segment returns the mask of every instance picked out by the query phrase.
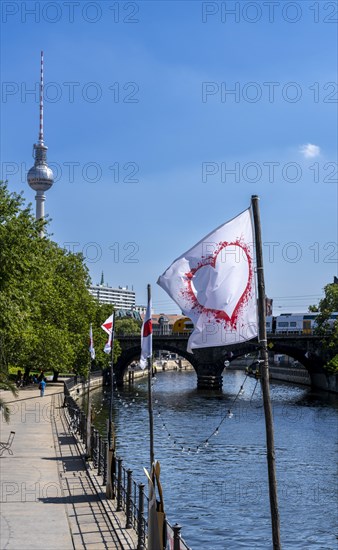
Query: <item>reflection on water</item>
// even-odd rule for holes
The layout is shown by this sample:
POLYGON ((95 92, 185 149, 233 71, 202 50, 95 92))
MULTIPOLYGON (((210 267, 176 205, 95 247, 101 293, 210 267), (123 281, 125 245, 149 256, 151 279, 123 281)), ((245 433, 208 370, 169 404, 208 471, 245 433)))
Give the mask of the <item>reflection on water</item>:
MULTIPOLYGON (((204 392, 196 390, 196 375, 192 372, 168 372, 158 374, 153 387, 155 443, 155 456, 161 463, 161 475, 168 518, 171 523, 179 522, 183 527, 182 536, 194 550, 271 549, 271 543, 264 418, 260 385, 240 371, 224 374, 223 391, 216 393, 204 392), (233 402, 244 380, 244 393, 233 402), (232 418, 227 417, 229 408, 233 414, 232 418), (220 424, 219 432, 212 435, 220 424)), ((337 439, 338 411, 338 396, 281 383, 271 383, 271 394, 274 418, 279 500, 283 549, 336 549, 335 527, 337 507, 337 477, 335 447, 337 439)), ((147 392, 147 381, 145 379, 114 395, 114 419, 117 436, 117 451, 139 482, 146 482, 143 467, 149 467, 147 392)), ((94 421, 101 429, 105 428, 110 395, 98 390, 92 393, 94 408, 99 409, 103 398, 105 405, 94 421)))

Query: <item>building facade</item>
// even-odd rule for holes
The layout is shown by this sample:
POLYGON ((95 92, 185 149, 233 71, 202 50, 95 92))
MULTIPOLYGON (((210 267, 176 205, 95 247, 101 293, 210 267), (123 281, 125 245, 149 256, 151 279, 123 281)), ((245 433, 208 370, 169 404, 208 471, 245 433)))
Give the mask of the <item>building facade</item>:
POLYGON ((107 304, 113 304, 116 308, 130 310, 135 308, 135 293, 133 290, 129 290, 128 287, 123 287, 113 288, 107 285, 102 284, 98 285, 93 285, 89 287, 89 291, 100 303, 107 304))

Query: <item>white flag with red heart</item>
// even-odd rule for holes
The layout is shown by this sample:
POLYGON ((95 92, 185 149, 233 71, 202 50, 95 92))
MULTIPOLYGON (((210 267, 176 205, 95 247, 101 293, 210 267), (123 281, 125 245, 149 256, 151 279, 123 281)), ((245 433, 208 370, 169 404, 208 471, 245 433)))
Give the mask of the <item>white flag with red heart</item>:
POLYGON ((230 345, 252 339, 258 335, 257 302, 254 269, 253 252, 254 234, 250 208, 212 232, 173 262, 157 282, 179 306, 183 314, 192 320, 194 327, 188 343, 188 351, 199 348, 230 345))

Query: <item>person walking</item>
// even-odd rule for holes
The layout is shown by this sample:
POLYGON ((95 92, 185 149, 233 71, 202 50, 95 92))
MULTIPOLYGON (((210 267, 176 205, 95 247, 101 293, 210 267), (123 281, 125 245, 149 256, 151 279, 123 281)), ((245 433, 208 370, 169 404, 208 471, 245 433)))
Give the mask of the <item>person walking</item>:
POLYGON ((42 378, 42 379, 39 384, 40 394, 41 398, 42 396, 43 398, 45 389, 46 385, 46 381, 45 378, 42 378))

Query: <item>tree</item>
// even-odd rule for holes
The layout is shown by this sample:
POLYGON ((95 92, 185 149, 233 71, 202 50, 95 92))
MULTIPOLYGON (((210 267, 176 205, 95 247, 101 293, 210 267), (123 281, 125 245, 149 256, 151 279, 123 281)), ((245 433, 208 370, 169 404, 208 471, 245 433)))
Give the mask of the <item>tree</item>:
POLYGON ((319 303, 318 309, 319 313, 316 319, 317 324, 316 333, 319 335, 325 335, 330 334, 330 338, 327 344, 327 340, 323 340, 322 344, 326 349, 330 350, 333 355, 333 357, 326 366, 328 371, 333 374, 338 374, 338 318, 333 322, 330 318, 333 312, 338 312, 338 285, 336 281, 334 283, 326 285, 324 289, 325 296, 319 303))
MULTIPOLYGON (((25 206, 23 196, 9 192, 6 183, 0 181, 0 334, 8 364, 24 369, 27 377, 31 369, 53 370, 57 379, 57 373, 74 371, 85 375, 89 368, 88 350, 89 326, 100 307, 88 291, 90 280, 87 268, 81 255, 68 252, 49 239, 40 237, 41 221, 36 221, 29 206, 25 206)), ((6 368, 0 361, 0 367, 6 368)))
POLYGON ((117 319, 116 322, 115 326, 117 335, 121 335, 140 334, 141 324, 141 323, 134 319, 130 318, 124 318, 122 319, 117 319))
MULTIPOLYGON (((0 389, 10 391, 15 398, 18 392, 16 386, 10 379, 7 371, 6 358, 4 352, 4 348, 2 339, 0 337, 0 389)), ((0 410, 6 422, 9 422, 10 414, 10 409, 6 403, 5 399, 0 396, 0 410)))

